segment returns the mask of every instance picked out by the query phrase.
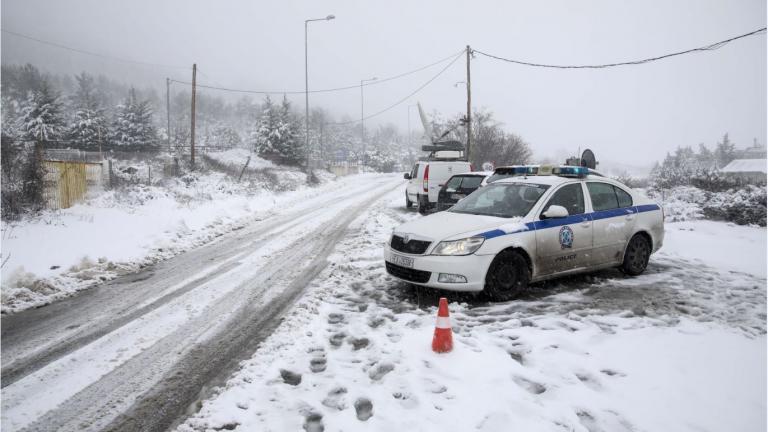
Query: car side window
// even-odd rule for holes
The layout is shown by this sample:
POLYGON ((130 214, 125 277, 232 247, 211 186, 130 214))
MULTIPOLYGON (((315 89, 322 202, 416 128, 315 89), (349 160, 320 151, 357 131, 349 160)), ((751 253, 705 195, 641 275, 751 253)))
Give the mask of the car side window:
POLYGON ((462 177, 458 176, 453 176, 448 182, 446 186, 446 191, 450 191, 452 192, 458 190, 462 182, 462 177))
POLYGON ((615 192, 617 196, 618 200, 618 204, 620 208, 632 207, 633 203, 631 195, 626 192, 620 188, 614 186, 615 192))
POLYGON ((562 206, 568 210, 569 215, 583 214, 585 210, 583 190, 582 189, 581 184, 576 183, 564 186, 555 192, 553 196, 546 205, 542 213, 546 212, 550 206, 555 205, 562 206))
POLYGON ((416 163, 413 167, 411 174, 411 179, 416 179, 416 178, 418 174, 418 169, 419 165, 417 164, 416 163))
POLYGON ((589 182, 587 185, 594 211, 599 211, 619 208, 618 198, 613 186, 607 183, 593 182, 589 182))

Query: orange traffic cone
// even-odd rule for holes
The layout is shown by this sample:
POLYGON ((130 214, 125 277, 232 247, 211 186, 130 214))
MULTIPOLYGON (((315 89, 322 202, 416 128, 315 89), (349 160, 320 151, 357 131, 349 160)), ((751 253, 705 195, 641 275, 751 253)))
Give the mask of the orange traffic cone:
POLYGON ((452 333, 449 316, 447 299, 443 297, 439 301, 439 306, 437 319, 432 344, 433 351, 437 353, 446 353, 452 351, 453 346, 452 333))

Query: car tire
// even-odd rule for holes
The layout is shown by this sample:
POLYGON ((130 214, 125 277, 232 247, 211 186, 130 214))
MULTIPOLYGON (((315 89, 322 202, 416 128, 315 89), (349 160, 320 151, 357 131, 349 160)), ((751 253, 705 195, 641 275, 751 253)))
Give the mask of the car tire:
POLYGON ((498 254, 492 262, 486 275, 485 282, 484 292, 489 299, 493 301, 508 301, 516 298, 522 294, 527 289, 531 275, 527 260, 520 252, 513 250, 506 250, 498 254))
POLYGON ((407 192, 405 197, 406 201, 406 208, 410 209, 411 208, 413 207, 413 202, 410 201, 408 197, 407 192))
POLYGON ((427 214, 429 210, 429 206, 427 200, 423 195, 419 195, 418 198, 418 211, 421 215, 425 215, 427 214))
POLYGON ((635 234, 630 240, 626 248, 623 261, 620 268, 626 275, 635 276, 644 272, 647 266, 651 252, 651 246, 647 237, 641 234, 635 234))

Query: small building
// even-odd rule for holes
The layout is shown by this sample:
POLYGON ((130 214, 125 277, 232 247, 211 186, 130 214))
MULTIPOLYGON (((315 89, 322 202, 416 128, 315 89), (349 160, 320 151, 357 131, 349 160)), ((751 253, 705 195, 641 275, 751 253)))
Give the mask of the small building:
POLYGON ((766 167, 766 159, 735 159, 722 168, 720 171, 729 177, 737 178, 751 184, 766 184, 766 176, 768 171, 766 167))

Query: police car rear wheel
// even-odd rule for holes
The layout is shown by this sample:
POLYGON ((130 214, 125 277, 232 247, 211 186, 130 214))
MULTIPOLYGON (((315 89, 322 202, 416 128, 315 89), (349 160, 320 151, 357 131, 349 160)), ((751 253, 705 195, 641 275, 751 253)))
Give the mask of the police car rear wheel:
POLYGON ((623 263, 622 262, 621 270, 628 275, 635 276, 643 273, 647 266, 651 251, 651 247, 647 238, 642 235, 638 234, 633 236, 627 246, 623 263))
POLYGON ((526 259, 519 252, 512 250, 501 252, 492 262, 486 277, 484 292, 491 300, 498 301, 506 301, 511 300, 517 297, 527 289, 530 278, 530 273, 526 259))

